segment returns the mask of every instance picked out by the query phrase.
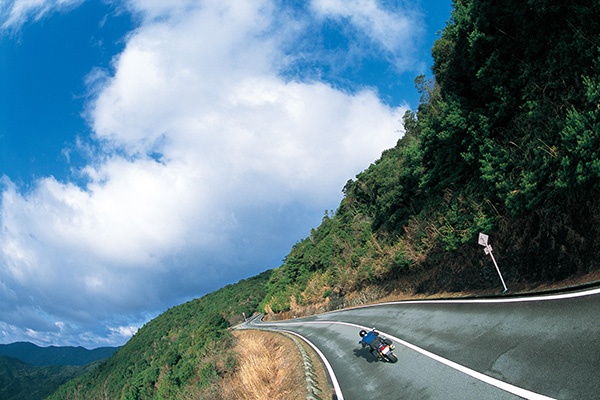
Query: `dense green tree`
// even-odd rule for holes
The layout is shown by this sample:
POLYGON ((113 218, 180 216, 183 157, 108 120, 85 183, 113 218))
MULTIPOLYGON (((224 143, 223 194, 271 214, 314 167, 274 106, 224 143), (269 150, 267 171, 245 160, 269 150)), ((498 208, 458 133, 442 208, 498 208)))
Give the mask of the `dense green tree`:
POLYGON ((557 173, 561 163, 559 156, 562 132, 568 118, 573 121, 572 109, 579 109, 585 105, 585 77, 597 75, 597 65, 600 24, 595 16, 600 10, 599 2, 592 1, 563 2, 544 0, 514 1, 485 1, 466 0, 456 1, 451 21, 434 47, 434 73, 441 90, 438 118, 431 118, 431 114, 423 119, 427 183, 435 187, 479 179, 478 169, 484 182, 492 185, 480 187, 506 205, 514 215, 529 210, 555 195, 557 173))

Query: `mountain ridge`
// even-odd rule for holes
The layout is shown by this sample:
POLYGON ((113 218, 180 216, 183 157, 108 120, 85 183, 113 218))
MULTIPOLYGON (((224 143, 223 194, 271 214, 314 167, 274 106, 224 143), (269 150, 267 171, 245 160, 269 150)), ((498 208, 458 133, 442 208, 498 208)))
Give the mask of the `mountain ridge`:
POLYGON ((52 394, 59 387, 63 384, 96 368, 99 362, 97 362, 83 366, 62 366, 58 365, 44 366, 34 366, 24 362, 16 358, 0 355, 0 399, 5 400, 41 400, 52 394))
POLYGON ((81 346, 54 346, 42 347, 30 342, 22 342, 24 341, 7 344, 0 344, 0 356, 12 357, 33 366, 80 366, 111 357, 120 347, 100 347, 92 349, 87 349, 81 346))

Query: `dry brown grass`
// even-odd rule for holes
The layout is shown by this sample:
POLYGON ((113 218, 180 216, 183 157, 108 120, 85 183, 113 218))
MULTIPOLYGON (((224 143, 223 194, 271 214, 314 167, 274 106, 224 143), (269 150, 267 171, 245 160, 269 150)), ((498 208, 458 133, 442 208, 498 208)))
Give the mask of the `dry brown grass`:
POLYGON ((234 334, 238 340, 235 350, 238 355, 238 366, 234 374, 224 379, 221 383, 221 397, 226 400, 247 400, 306 399, 307 393, 302 361, 300 353, 296 345, 289 339, 279 334, 260 331, 235 331, 234 334))

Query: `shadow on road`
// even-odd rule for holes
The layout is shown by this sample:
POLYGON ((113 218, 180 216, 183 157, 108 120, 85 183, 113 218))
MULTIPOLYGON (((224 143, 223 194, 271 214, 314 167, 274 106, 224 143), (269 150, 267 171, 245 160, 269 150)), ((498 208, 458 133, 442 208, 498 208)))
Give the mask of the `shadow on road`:
POLYGON ((364 347, 366 348, 355 349, 353 350, 354 354, 357 358, 364 358, 368 363, 378 362, 378 358, 376 357, 370 352, 368 347, 364 347))

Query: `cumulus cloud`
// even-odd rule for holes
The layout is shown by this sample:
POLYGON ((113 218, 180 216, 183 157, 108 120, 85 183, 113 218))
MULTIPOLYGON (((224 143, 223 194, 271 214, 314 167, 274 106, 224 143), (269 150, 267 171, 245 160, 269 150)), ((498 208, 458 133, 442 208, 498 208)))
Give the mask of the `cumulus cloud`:
MULTIPOLYGON (((45 177, 29 190, 23 190, 4 177, 0 214, 0 298, 6 301, 0 326, 0 337, 37 337, 39 341, 121 344, 153 311, 271 267, 287 253, 291 244, 302 238, 297 231, 319 222, 324 210, 338 207, 342 185, 397 142, 403 109, 385 106, 371 89, 343 92, 323 82, 301 82, 282 78, 279 68, 286 62, 282 44, 291 33, 271 1, 229 2, 214 0, 201 2, 136 0, 129 3, 131 11, 143 16, 143 23, 129 36, 125 50, 113 60, 113 73, 94 69, 87 80, 94 95, 85 112, 93 133, 94 158, 80 173, 85 185, 45 177), (282 252, 273 255, 273 247, 282 252)), ((368 2, 342 11, 341 2, 315 2, 321 13, 347 15, 365 32, 369 30, 388 47, 401 45, 383 40, 382 24, 392 17, 368 2)))

